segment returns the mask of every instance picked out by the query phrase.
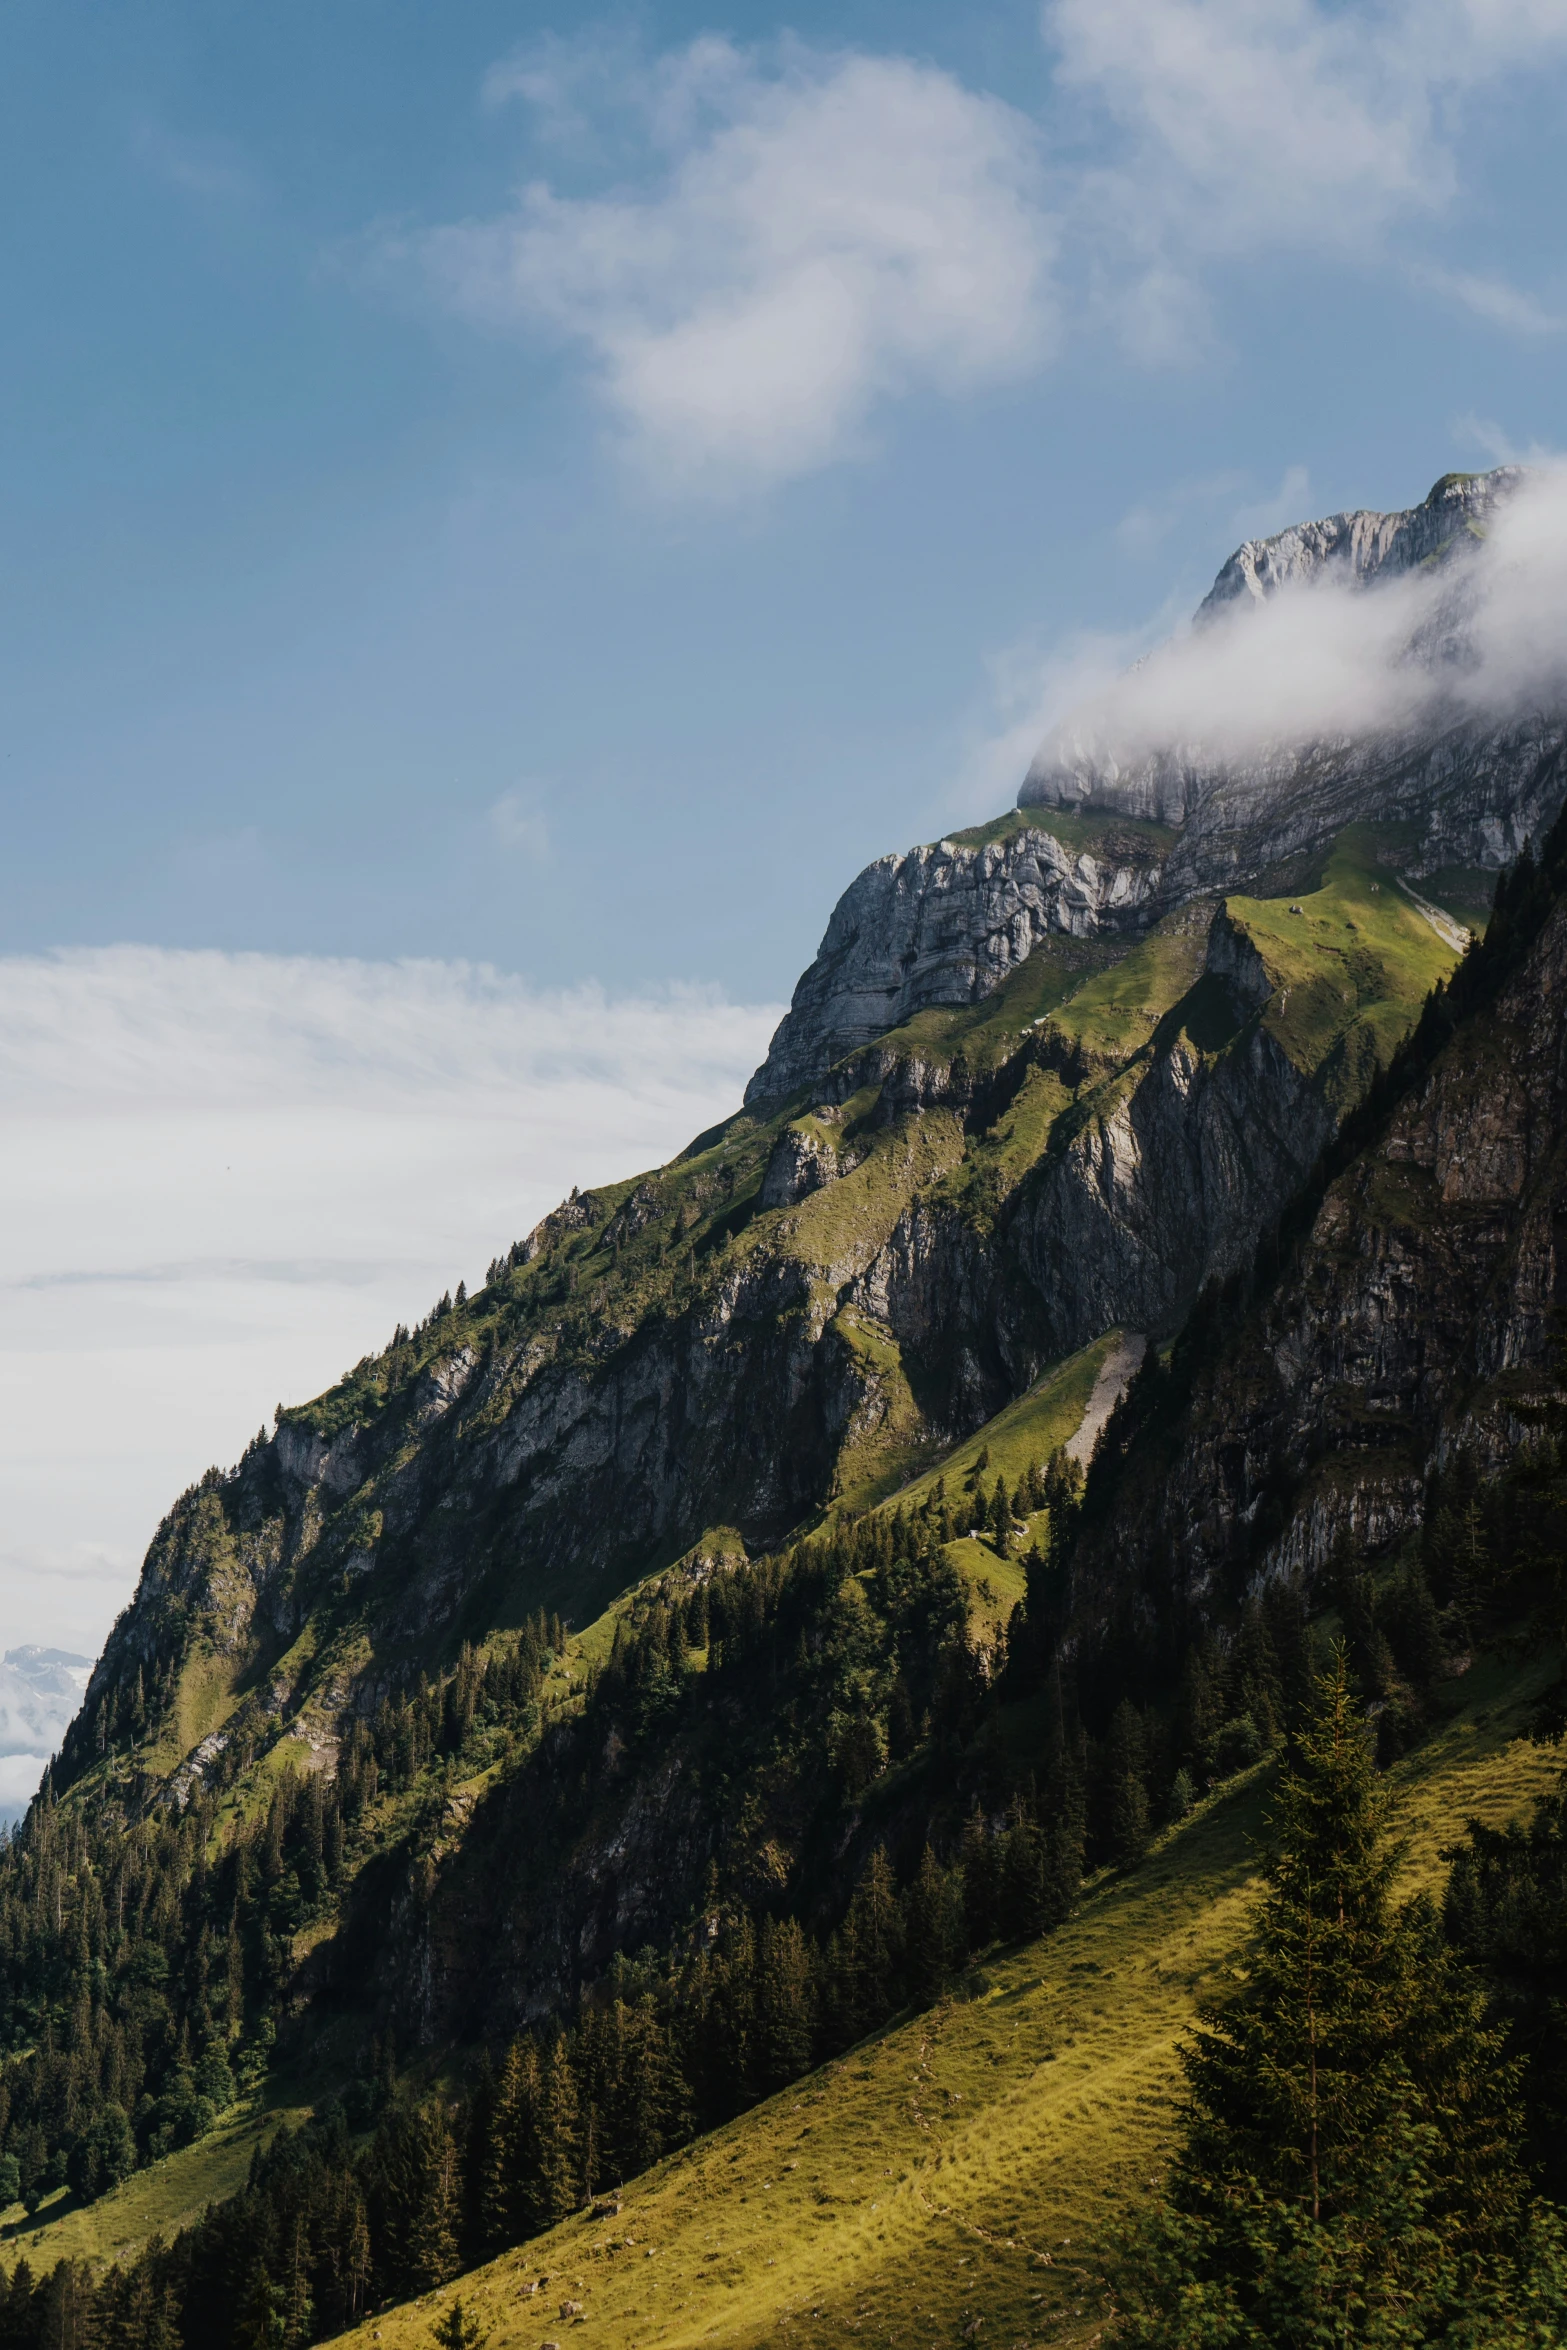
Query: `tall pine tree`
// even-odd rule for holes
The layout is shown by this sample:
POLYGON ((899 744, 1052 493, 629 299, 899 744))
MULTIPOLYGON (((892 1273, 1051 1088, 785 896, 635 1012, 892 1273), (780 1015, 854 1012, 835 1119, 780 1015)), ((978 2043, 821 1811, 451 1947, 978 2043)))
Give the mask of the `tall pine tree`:
POLYGON ((1428 1903, 1394 1904, 1391 1887, 1400 1856, 1342 1650, 1337 1651, 1288 1747, 1272 1823, 1276 1832, 1243 1991, 1229 2006, 1210 2008, 1182 2057, 1188 2085, 1167 2207, 1121 2272, 1125 2306, 1113 2338, 1129 2350, 1195 2350, 1195 2345, 1275 2350, 1461 2339, 1447 2329, 1495 2287, 1498 2253, 1516 2235, 1523 2179, 1517 2157, 1516 2069, 1504 2061, 1477 1982, 1439 1938, 1428 1903))

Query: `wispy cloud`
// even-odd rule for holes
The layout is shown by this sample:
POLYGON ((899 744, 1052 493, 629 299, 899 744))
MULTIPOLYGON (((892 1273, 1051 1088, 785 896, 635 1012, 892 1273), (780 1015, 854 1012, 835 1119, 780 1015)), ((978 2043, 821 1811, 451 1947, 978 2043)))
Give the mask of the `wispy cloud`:
POLYGON ((592 988, 550 994, 481 967, 125 949, 0 960, 0 1489, 6 1500, 0 1602, 8 1636, 93 1649, 129 1590, 145 1541, 172 1498, 211 1461, 231 1461, 275 1404, 312 1394, 456 1282, 481 1280, 487 1263, 570 1189, 660 1162, 734 1106, 779 1014, 692 989, 616 999, 592 988))
POLYGON ((230 142, 209 135, 197 136, 178 132, 148 117, 136 122, 131 133, 132 150, 138 162, 153 176, 182 194, 204 202, 230 202, 255 196, 258 185, 252 166, 230 142))
MULTIPOLYGON (((604 399, 648 480, 687 492, 764 487, 818 467, 859 446, 879 401, 917 389, 952 394, 999 381, 1035 365, 1049 346, 1051 229, 1040 181, 1037 133, 1019 112, 934 68, 899 58, 816 52, 795 44, 770 61, 710 38, 666 60, 645 78, 643 181, 593 198, 563 195, 534 182, 500 218, 460 223, 401 240, 392 249, 454 311, 492 330, 549 329, 586 350, 604 399)), ((516 70, 509 86, 532 101, 545 94, 543 69, 516 70)))
POLYGON ((1297 463, 1286 468, 1276 489, 1261 496, 1247 494, 1246 475, 1233 469, 1172 485, 1157 497, 1138 502, 1120 517, 1113 530, 1118 547, 1135 558, 1148 559, 1159 553, 1174 532, 1188 528, 1195 517, 1209 524, 1220 514, 1232 542, 1269 534, 1306 517, 1311 492, 1307 469, 1297 463))
POLYGON ((500 795, 487 812, 492 836, 505 848, 533 861, 541 861, 549 855, 550 841, 548 821, 535 793, 526 787, 516 787, 500 795))
MULTIPOLYGON (((1155 271, 1214 255, 1291 248, 1372 257, 1395 226, 1446 211, 1461 186, 1462 100, 1521 67, 1557 62, 1567 53, 1567 8, 1552 0, 1398 0, 1398 5, 1330 7, 1317 0, 1048 0, 1043 21, 1057 60, 1057 88, 1075 95, 1113 130, 1103 165, 1084 176, 1105 236, 1148 251, 1155 271)), ((1454 275, 1450 289, 1460 300, 1483 282, 1454 275)))
POLYGON ((1046 732, 1037 763, 1075 793, 1081 777, 1149 778, 1153 795, 1178 800, 1192 775, 1247 771, 1306 745, 1469 715, 1488 720, 1567 704, 1567 467, 1544 464, 1488 516, 1486 536, 1457 565, 1423 566, 1365 588, 1343 566, 1306 576, 1257 602, 1242 597, 1202 627, 1181 627, 1108 683, 1094 683, 1046 732))
POLYGON ((1422 266, 1413 272, 1416 281, 1485 322, 1526 338, 1555 336, 1567 329, 1567 314, 1547 307, 1535 295, 1497 278, 1422 266))
POLYGON ((767 488, 869 448, 877 415, 910 392, 957 396, 1043 367, 1072 334, 1111 332, 1139 365, 1169 369, 1207 359, 1219 345, 1210 280, 1226 258, 1294 250, 1400 270, 1501 332, 1538 336, 1558 330, 1550 303, 1499 278, 1422 262, 1421 230, 1452 217, 1463 183, 1466 100, 1510 74, 1567 58, 1567 7, 1559 0, 1392 0, 1339 8, 1325 0, 1047 0, 1042 21, 1054 64, 1053 90, 1037 121, 926 62, 784 42, 762 52, 710 36, 651 59, 610 31, 535 43, 491 69, 482 93, 488 107, 522 106, 537 144, 598 190, 580 194, 535 177, 499 213, 380 238, 373 263, 476 326, 575 345, 644 480, 671 494, 731 495, 767 488))
POLYGON ((1167 634, 1178 616, 1173 606, 1166 606, 1136 629, 1122 632, 1079 630, 1045 644, 1025 637, 989 657, 986 706, 959 761, 947 812, 967 823, 988 817, 1013 800, 1040 742, 1075 710, 1107 691, 1121 674, 1167 634))
POLYGON ((1537 440, 1520 443, 1498 421, 1469 412, 1454 419, 1452 429, 1458 444, 1468 443, 1484 454, 1490 464, 1553 467, 1559 460, 1556 452, 1537 440))

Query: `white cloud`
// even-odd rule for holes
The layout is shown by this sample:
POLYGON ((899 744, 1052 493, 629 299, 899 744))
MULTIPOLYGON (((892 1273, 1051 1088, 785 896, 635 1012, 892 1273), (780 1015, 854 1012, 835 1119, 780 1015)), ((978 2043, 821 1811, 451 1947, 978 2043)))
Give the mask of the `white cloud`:
POLYGON ((503 846, 536 861, 548 857, 550 844, 548 822, 532 793, 520 788, 506 791, 493 803, 488 813, 491 832, 503 846))
POLYGON ((1303 746, 1468 714, 1494 718, 1567 705, 1567 467, 1544 465, 1488 518, 1485 538, 1458 564, 1424 567, 1363 587, 1337 567, 1302 579, 1257 601, 1242 596, 1202 626, 1179 629, 1108 683, 1094 683, 1064 718, 1053 711, 1038 758, 1042 767, 1121 780, 1146 771, 1179 800, 1186 776, 1257 767, 1303 746))
MULTIPOLYGON (((1010 802, 1041 743, 1079 713, 1112 697, 1120 679, 1170 637, 1184 616, 1173 596, 1139 627, 1123 632, 1077 631, 1047 645, 1024 638, 988 660, 988 705, 981 725, 959 764, 947 811, 971 822, 1010 802)), ((1177 484, 1160 497, 1133 505, 1113 526, 1117 546, 1133 560, 1152 561, 1177 529, 1190 528, 1194 515, 1203 517, 1203 536, 1211 535, 1220 510, 1230 542, 1270 534, 1308 514, 1310 478, 1302 465, 1287 466, 1276 489, 1259 497, 1242 497, 1246 477, 1231 471, 1177 484)))
POLYGON ((570 1189, 660 1162, 733 1107, 780 1014, 691 990, 614 1001, 593 988, 547 994, 483 968, 119 949, 0 960, 0 1598, 8 1638, 94 1649, 131 1588, 144 1544, 172 1498, 209 1464, 233 1460, 275 1404, 316 1392, 459 1279, 482 1280, 486 1264, 570 1189))
POLYGON ((1276 490, 1261 499, 1240 504, 1231 515, 1231 532, 1237 541, 1272 535, 1289 526, 1310 519, 1310 478, 1306 466, 1297 463, 1286 467, 1276 490))
POLYGON ((209 136, 195 137, 178 133, 148 117, 137 122, 132 131, 132 150, 140 165, 180 193, 200 200, 229 202, 253 198, 258 193, 255 175, 247 162, 228 142, 209 136))
POLYGON ((1485 322, 1527 337, 1555 336, 1567 326, 1567 318, 1549 309, 1532 294, 1500 279, 1450 270, 1423 267, 1414 272, 1416 280, 1485 322))
MULTIPOLYGON (((1036 363, 1048 344, 1051 231, 1041 203, 1035 131, 1018 112, 933 68, 901 59, 791 49, 775 67, 709 38, 646 77, 646 118, 659 163, 651 185, 596 197, 561 196, 543 183, 526 187, 505 217, 435 229, 401 247, 455 311, 495 329, 548 326, 589 350, 604 395, 650 479, 683 490, 765 486, 815 468, 858 446, 878 400, 922 388, 948 394, 1005 379, 1036 363)), ((534 99, 557 92, 540 67, 514 69, 509 86, 534 99)))
POLYGON ((34 1754, 14 1753, 0 1756, 0 1825, 5 1825, 24 1814, 38 1788, 49 1757, 47 1751, 34 1754))
POLYGON ((1156 183, 1163 199, 1160 228, 1200 229, 1206 246, 1256 247, 1285 240, 1363 239, 1372 220, 1395 210, 1438 203, 1451 187, 1451 164, 1433 145, 1427 91, 1400 71, 1359 13, 1328 13, 1306 0, 1052 0, 1045 22, 1059 53, 1059 82, 1097 95, 1131 142, 1126 206, 1138 206, 1156 183))
POLYGON ((1493 466, 1514 465, 1551 469, 1560 462, 1555 452, 1536 440, 1520 444, 1495 420, 1471 412, 1454 418, 1452 430, 1459 441, 1469 441, 1484 454, 1493 466))
POLYGON ((1245 485, 1245 475, 1234 470, 1176 484, 1157 498, 1136 503, 1116 523, 1114 533, 1118 545, 1129 555, 1145 559, 1157 553, 1174 531, 1188 525, 1193 514, 1210 516, 1221 506, 1227 514, 1227 529, 1232 542, 1270 534, 1307 516, 1310 493, 1309 474, 1302 464, 1287 466, 1275 491, 1262 497, 1237 500, 1245 485))
POLYGON ((985 819, 1012 802, 1040 742, 1074 712, 1109 690, 1125 669, 1168 632, 1175 614, 1168 608, 1138 630, 1125 632, 1076 631, 1048 646, 1024 639, 993 654, 988 662, 989 703, 984 724, 960 761, 948 811, 966 823, 985 819))
POLYGON ((481 93, 487 107, 524 106, 532 139, 560 167, 523 185, 503 211, 373 240, 374 268, 482 329, 559 341, 584 353, 606 407, 645 481, 670 494, 727 495, 767 488, 865 450, 885 404, 916 392, 953 397, 1040 369, 1072 331, 1109 333, 1138 365, 1168 370, 1210 359, 1219 343, 1212 281, 1227 259, 1307 251, 1353 265, 1397 270, 1503 333, 1539 336, 1559 327, 1550 302, 1487 271, 1425 264, 1418 243, 1457 213, 1476 97, 1522 71, 1545 72, 1567 60, 1567 0, 1046 0, 1041 20, 1054 60, 1053 89, 1037 120, 928 63, 782 42, 763 53, 711 35, 652 59, 615 31, 539 41, 491 69, 481 93))
MULTIPOLYGON (((1048 0, 1043 23, 1057 55, 1057 85, 1098 108, 1112 129, 1109 161, 1083 176, 1073 220, 1074 242, 1097 257, 1101 308, 1140 356, 1160 358, 1160 334, 1172 354, 1187 333, 1183 298, 1201 327, 1197 272, 1204 257, 1298 248, 1367 260, 1383 256, 1395 226, 1446 212, 1458 187, 1462 99, 1508 72, 1558 60, 1567 50, 1565 0, 1399 0, 1399 5, 1330 7, 1313 0, 1048 0)), ((1511 331, 1542 332, 1548 317, 1534 297, 1486 278, 1423 269, 1420 280, 1511 331)))

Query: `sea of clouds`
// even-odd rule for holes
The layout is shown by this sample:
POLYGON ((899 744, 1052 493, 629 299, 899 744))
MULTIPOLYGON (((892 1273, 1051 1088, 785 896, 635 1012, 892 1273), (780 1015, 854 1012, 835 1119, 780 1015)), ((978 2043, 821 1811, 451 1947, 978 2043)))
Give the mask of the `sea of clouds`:
POLYGON ((664 1160, 734 1107, 780 1013, 689 988, 615 999, 592 987, 552 993, 479 966, 117 948, 0 959, 0 1632, 8 1640, 93 1654, 132 1588, 145 1545, 172 1499, 211 1463, 230 1464, 277 1404, 308 1398, 458 1283, 482 1282, 487 1264, 575 1185, 613 1180, 664 1160))

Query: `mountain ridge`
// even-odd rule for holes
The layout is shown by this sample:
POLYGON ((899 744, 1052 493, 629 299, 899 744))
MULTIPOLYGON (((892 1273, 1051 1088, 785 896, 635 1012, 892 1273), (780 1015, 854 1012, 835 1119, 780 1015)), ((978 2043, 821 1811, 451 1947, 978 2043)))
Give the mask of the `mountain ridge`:
MULTIPOLYGON (((1431 767, 1420 817, 1327 795, 1271 812, 1266 774, 1243 842, 1110 809, 1037 807, 867 871, 849 890, 740 1111, 664 1167, 569 1197, 488 1272, 181 1498, 164 1522, 21 1841, 0 1859, 0 1911, 20 1957, 0 1975, 0 2144, 29 2196, 90 2195, 210 2129, 224 2096, 305 2066, 378 2130, 367 2171, 330 2117, 298 2159, 337 2166, 318 2277, 344 2317, 342 2214, 368 2181, 379 2291, 405 2293, 495 2237, 473 2206, 427 2271, 389 2218, 390 2170, 463 2133, 471 2203, 494 2130, 489 2050, 567 2025, 587 2098, 605 2013, 666 2034, 709 2121, 763 2080, 731 2003, 788 1942, 800 2006, 782 2076, 864 2039, 895 1995, 920 2000, 1012 1921, 1062 1919, 1083 1869, 1134 1890, 1151 1831, 1269 1751, 1330 1607, 1351 1627, 1390 1760, 1432 1735, 1480 1637, 1528 1638, 1532 1695, 1548 1674, 1532 1555, 1507 1530, 1530 1508, 1518 1434, 1554 1408, 1549 1321, 1562 1288, 1555 1207, 1567 1111, 1567 860, 1558 834, 1500 886, 1484 943, 1460 957, 1442 901, 1482 923, 1475 878, 1420 870, 1435 841, 1488 853, 1560 797, 1560 753, 1541 735, 1536 765, 1431 767), (1520 1499, 1484 1501, 1498 1572, 1465 1583, 1442 1526, 1511 1476, 1520 1499), (1113 1360, 1121 1386, 1146 1335, 1142 1366, 1108 1416, 1082 1497, 1065 1447, 1113 1360), (737 2071, 720 2082, 688 2020, 701 2000, 737 2071)), ((1419 536, 1357 526, 1346 542, 1384 563, 1419 536)), ((601 2192, 591 2127, 576 2184, 601 2192)))

